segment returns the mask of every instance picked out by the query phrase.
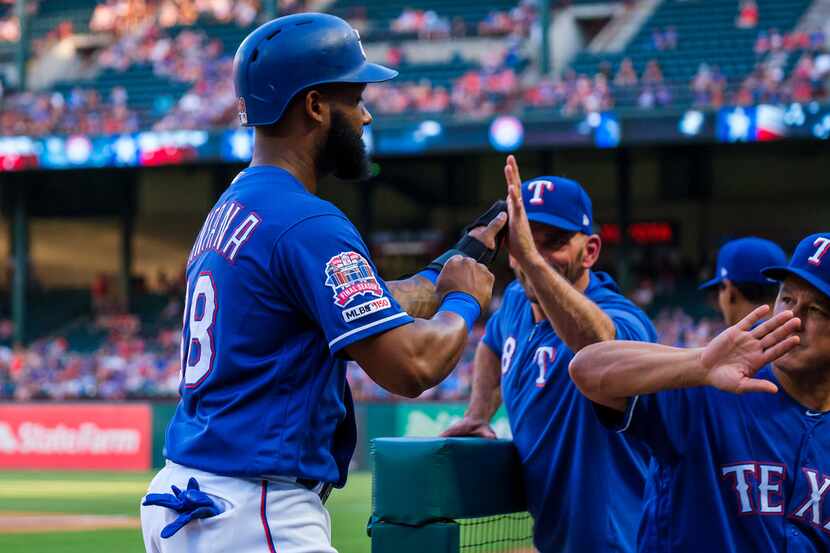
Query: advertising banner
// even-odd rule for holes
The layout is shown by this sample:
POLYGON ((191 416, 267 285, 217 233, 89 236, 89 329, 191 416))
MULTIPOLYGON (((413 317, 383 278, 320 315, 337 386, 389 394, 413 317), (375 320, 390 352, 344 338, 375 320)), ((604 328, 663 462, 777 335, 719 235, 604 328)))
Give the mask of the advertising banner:
MULTIPOLYGON (((398 410, 396 419, 397 427, 394 436, 411 437, 435 437, 462 418, 467 407, 467 403, 424 403, 406 403, 398 404, 398 410)), ((509 422, 504 409, 500 408, 496 413, 491 421, 491 425, 499 438, 512 439, 509 422)))
POLYGON ((149 470, 151 458, 151 407, 147 404, 0 404, 0 469, 149 470))

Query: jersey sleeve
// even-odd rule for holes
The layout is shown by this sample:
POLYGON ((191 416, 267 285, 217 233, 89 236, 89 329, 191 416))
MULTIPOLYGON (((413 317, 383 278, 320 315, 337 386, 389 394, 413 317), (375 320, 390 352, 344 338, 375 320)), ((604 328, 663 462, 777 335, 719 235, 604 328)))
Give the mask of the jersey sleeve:
POLYGON ((705 390, 700 388, 667 391, 645 395, 636 396, 629 399, 626 410, 623 414, 610 415, 611 410, 597 406, 597 412, 604 424, 619 433, 644 443, 649 449, 652 455, 659 459, 671 460, 684 456, 687 449, 695 442, 697 420, 705 416, 705 390))
POLYGON ((611 319, 614 324, 616 332, 615 340, 623 340, 653 342, 657 341, 656 331, 653 325, 644 313, 636 306, 626 301, 613 300, 608 302, 601 302, 598 304, 602 309, 611 319))
POLYGON ((310 217, 294 225, 278 238, 272 256, 272 275, 308 316, 319 325, 325 335, 330 351, 336 353, 351 344, 413 321, 394 298, 370 258, 367 247, 352 224, 342 216, 327 214, 310 217))

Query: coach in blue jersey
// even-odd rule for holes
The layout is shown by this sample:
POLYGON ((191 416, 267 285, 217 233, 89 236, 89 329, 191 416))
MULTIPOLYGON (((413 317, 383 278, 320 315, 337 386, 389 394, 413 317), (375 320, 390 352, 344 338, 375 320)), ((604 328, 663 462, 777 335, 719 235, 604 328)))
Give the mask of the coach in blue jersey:
POLYGON ((783 249, 772 241, 756 237, 745 237, 729 241, 721 247, 718 253, 714 277, 700 285, 701 290, 717 290, 717 303, 726 324, 732 326, 743 319, 758 306, 764 304, 772 308, 778 291, 778 283, 762 274, 762 270, 767 267, 785 264, 787 257, 783 249))
MULTIPOLYGON (((457 363, 481 306, 489 302, 494 276, 471 257, 442 257, 436 268, 405 281, 387 283, 381 278, 358 231, 337 207, 315 196, 318 178, 330 173, 346 179, 363 176, 367 163, 360 132, 372 119, 361 98, 366 83, 391 79, 396 72, 367 62, 357 32, 342 19, 322 14, 299 14, 270 21, 250 34, 239 48, 234 66, 241 121, 256 128, 252 164, 237 176, 208 215, 189 255, 182 344, 181 399, 166 434, 166 467, 153 479, 141 513, 147 551, 331 553, 329 518, 323 506, 329 487, 344 485, 356 438, 352 400, 346 380, 346 359, 352 358, 380 385, 394 393, 412 397, 441 381, 457 363)), ((492 245, 507 216, 502 212, 486 227, 471 232, 480 243, 492 245)))
POLYGON ((569 370, 582 391, 597 404, 597 413, 631 439, 641 440, 652 451, 657 469, 651 473, 647 506, 639 536, 638 551, 645 553, 778 553, 782 552, 823 553, 830 551, 830 254, 830 233, 813 234, 800 242, 788 265, 765 269, 764 274, 781 282, 772 319, 757 325, 770 311, 765 305, 722 333, 703 349, 681 349, 635 342, 591 345, 577 355, 569 370))
POLYGON ((509 185, 509 258, 518 280, 507 287, 500 309, 489 320, 485 336, 476 353, 474 383, 470 406, 464 419, 449 429, 445 435, 495 436, 488 422, 503 399, 522 464, 530 512, 534 519, 534 544, 541 553, 570 553, 632 552, 641 513, 647 458, 643 448, 632 447, 622 438, 608 433, 593 416, 591 403, 583 398, 568 376, 567 367, 574 354, 587 345, 606 340, 656 340, 655 331, 645 314, 622 295, 608 274, 591 271, 600 253, 600 238, 592 232, 592 207, 589 197, 577 182, 559 177, 537 177, 521 184, 515 160, 510 156, 505 170, 509 185))

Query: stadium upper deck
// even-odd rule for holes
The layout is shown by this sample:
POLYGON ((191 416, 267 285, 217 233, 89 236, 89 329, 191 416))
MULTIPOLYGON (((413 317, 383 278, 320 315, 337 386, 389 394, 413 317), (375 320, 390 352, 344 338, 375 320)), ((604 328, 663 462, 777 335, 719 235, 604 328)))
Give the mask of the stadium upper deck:
MULTIPOLYGON (((573 19, 573 36, 590 43, 597 23, 578 19, 586 7, 605 8, 604 26, 637 26, 619 51, 579 51, 561 72, 540 73, 540 14, 547 4, 534 0, 423 2, 337 0, 321 7, 349 19, 362 32, 371 55, 401 69, 400 79, 368 92, 369 105, 387 122, 415 116, 485 118, 498 113, 568 115, 615 109, 638 113, 668 107, 710 107, 824 99, 830 68, 822 24, 802 25, 811 0, 708 1, 552 1, 550 21, 573 19), (627 16, 637 11, 646 15, 639 19, 627 16)), ((6 93, 0 113, 0 131, 4 136, 78 132, 97 134, 155 130, 225 128, 236 126, 235 100, 229 77, 232 51, 250 29, 268 15, 320 7, 297 1, 271 6, 255 0, 205 0, 186 2, 118 0, 69 0, 65 2, 42 2, 30 9, 29 84, 46 85, 21 91, 9 86, 14 72, 7 62, 6 93)), ((0 16, 0 49, 0 61, 14 59, 16 15, 8 4, 0 16)), ((553 36, 551 48, 561 46, 553 36)))

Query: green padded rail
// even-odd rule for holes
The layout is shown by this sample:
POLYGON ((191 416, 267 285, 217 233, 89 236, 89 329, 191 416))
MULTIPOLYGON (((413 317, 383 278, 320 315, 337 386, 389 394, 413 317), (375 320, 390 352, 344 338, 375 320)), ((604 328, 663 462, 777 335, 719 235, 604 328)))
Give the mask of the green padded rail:
POLYGON ((460 546, 460 526, 456 523, 436 523, 418 527, 378 523, 371 528, 372 543, 371 548, 372 553, 458 553, 460 546))
POLYGON ((525 511, 527 507, 518 455, 512 441, 475 438, 379 438, 372 441, 371 450, 373 458, 373 523, 382 522, 417 526, 436 521, 488 516, 525 511))

